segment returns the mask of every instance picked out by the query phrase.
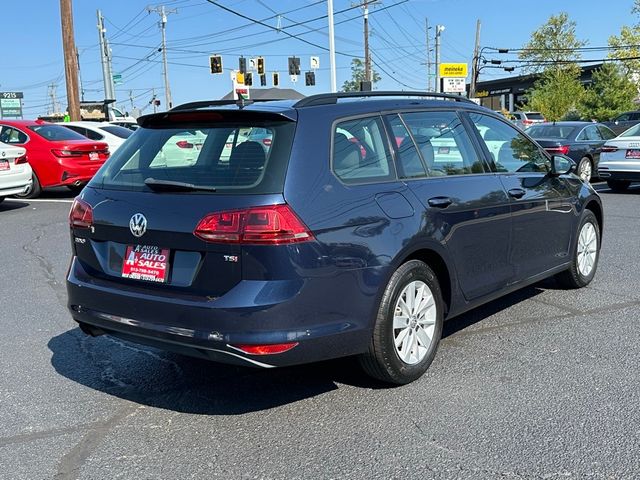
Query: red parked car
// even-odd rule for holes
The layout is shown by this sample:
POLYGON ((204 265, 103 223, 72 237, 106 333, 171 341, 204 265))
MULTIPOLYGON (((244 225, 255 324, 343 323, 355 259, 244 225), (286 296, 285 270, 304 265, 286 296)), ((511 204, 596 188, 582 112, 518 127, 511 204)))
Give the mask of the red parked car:
POLYGON ((22 198, 33 198, 38 196, 44 188, 60 186, 66 186, 73 190, 81 189, 93 176, 109 156, 108 144, 101 142, 92 141, 81 135, 61 125, 46 122, 39 120, 9 120, 1 119, 0 124, 0 142, 25 148, 27 152, 27 159, 33 170, 33 185, 30 190, 18 196, 22 198))

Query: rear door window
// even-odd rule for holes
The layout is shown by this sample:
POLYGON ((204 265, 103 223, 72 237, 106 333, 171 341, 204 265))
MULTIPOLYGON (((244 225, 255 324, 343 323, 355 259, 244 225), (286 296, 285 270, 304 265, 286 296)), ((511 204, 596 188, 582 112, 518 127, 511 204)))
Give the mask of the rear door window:
POLYGON ((335 174, 345 183, 365 183, 395 179, 395 172, 390 157, 386 133, 381 118, 376 116, 344 121, 337 124, 334 129, 333 142, 332 167, 335 174))
POLYGON ((11 127, 5 126, 0 126, 0 142, 8 144, 23 144, 27 142, 28 138, 26 134, 17 129, 11 127))
POLYGON ((603 125, 598 125, 598 129, 603 139, 608 140, 614 138, 616 136, 614 132, 607 127, 603 125))
POLYGON ((427 175, 426 169, 421 156, 417 149, 411 136, 401 119, 398 115, 391 115, 387 117, 393 136, 393 142, 396 149, 396 163, 398 171, 398 175, 402 178, 419 178, 427 175))
POLYGON ((462 123, 460 117, 453 111, 445 112, 432 111, 428 112, 403 113, 402 118, 411 132, 414 139, 427 166, 430 175, 435 176, 471 174, 485 172, 482 160, 478 156, 462 123))
POLYGON ((295 130, 295 122, 279 121, 263 122, 259 125, 227 123, 198 126, 189 125, 181 127, 171 123, 171 128, 141 128, 113 154, 110 160, 96 175, 90 184, 99 188, 125 190, 149 191, 148 179, 163 181, 178 182, 208 189, 210 193, 281 193, 295 130), (255 125, 263 128, 272 140, 269 145, 250 139, 248 134, 255 125))

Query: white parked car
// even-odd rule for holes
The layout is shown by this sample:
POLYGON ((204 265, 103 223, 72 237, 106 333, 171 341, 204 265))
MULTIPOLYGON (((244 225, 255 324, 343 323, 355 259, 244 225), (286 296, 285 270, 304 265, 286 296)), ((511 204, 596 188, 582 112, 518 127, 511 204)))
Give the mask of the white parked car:
POLYGON ((111 155, 115 152, 133 132, 129 129, 106 122, 79 121, 77 122, 68 122, 60 124, 92 140, 104 142, 108 144, 111 155))
POLYGON ((601 179, 606 180, 609 187, 615 191, 623 191, 627 189, 632 182, 640 182, 640 123, 621 133, 618 137, 607 141, 602 148, 598 168, 598 175, 601 179))
POLYGON ((26 151, 23 147, 11 146, 0 142, 0 202, 2 202, 6 196, 25 193, 31 187, 32 181, 32 170, 27 161, 26 151))

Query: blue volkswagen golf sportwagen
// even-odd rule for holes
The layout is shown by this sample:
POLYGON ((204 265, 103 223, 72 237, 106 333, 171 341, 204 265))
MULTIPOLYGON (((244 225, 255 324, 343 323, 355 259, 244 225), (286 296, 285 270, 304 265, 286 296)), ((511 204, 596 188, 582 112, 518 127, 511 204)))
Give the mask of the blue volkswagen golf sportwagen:
POLYGON ((110 335, 211 360, 268 368, 357 355, 366 373, 385 382, 404 384, 419 378, 432 362, 442 333, 443 321, 512 291, 551 276, 570 289, 588 285, 596 273, 603 223, 602 203, 593 188, 574 174, 575 166, 566 156, 551 156, 506 120, 462 98, 430 93, 372 92, 316 95, 297 101, 239 102, 198 102, 139 118, 140 127, 105 164, 72 205, 70 216, 73 255, 67 281, 69 311, 85 333, 110 335))

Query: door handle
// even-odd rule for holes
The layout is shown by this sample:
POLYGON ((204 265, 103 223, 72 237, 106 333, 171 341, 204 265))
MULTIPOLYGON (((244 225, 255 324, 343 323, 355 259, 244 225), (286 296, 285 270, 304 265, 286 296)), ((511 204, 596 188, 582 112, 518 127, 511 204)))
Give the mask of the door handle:
POLYGON ((429 199, 428 202, 429 206, 437 208, 445 208, 452 204, 452 200, 448 197, 438 196, 440 197, 434 197, 429 199))
POLYGON ((512 197, 518 199, 523 197, 526 193, 525 189, 519 188, 514 188, 509 190, 508 191, 508 195, 512 197))

